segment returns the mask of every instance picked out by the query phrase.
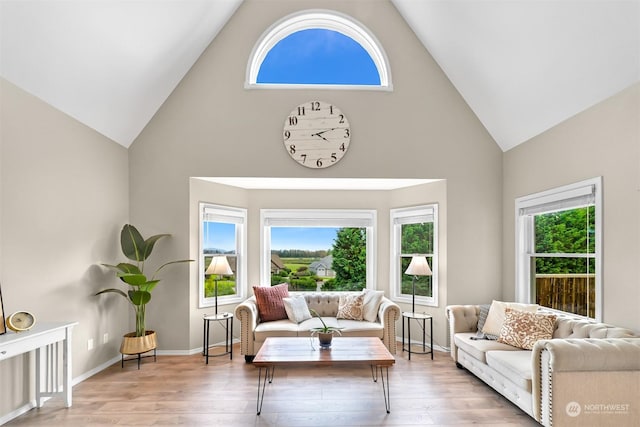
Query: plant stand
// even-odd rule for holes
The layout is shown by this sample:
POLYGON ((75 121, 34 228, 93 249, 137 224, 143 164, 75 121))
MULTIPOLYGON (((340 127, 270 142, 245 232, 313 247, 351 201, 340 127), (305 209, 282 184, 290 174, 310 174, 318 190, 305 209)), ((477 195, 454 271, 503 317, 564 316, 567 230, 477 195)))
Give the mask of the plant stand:
POLYGON ((138 360, 138 369, 140 369, 141 358, 154 357, 154 362, 157 361, 156 353, 157 343, 157 335, 155 331, 147 330, 144 336, 136 337, 135 331, 124 335, 120 350, 121 356, 121 366, 124 367, 124 362, 128 360, 138 360), (144 354, 149 352, 153 350, 153 355, 141 356, 144 354), (125 358, 125 355, 135 355, 136 357, 125 358))

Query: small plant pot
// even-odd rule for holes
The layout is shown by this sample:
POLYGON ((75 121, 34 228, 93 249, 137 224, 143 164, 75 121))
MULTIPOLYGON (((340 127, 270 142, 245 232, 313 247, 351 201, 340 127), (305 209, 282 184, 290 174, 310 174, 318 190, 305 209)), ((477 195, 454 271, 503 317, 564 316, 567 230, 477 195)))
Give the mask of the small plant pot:
POLYGON ((319 344, 321 348, 330 348, 332 343, 333 333, 318 333, 319 344))
POLYGON ((121 343, 120 353, 124 355, 131 355, 144 353, 152 350, 157 347, 157 335, 155 331, 147 330, 145 332, 145 336, 137 337, 135 332, 128 333, 123 336, 122 345, 121 343))

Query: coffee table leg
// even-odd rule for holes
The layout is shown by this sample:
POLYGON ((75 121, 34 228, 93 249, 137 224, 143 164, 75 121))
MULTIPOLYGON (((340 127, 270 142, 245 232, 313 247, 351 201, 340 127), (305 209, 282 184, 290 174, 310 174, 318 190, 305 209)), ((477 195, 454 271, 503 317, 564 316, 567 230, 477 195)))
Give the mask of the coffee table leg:
POLYGON ((370 365, 373 382, 377 382, 378 377, 377 376, 377 367, 373 365, 370 365))
POLYGON ((266 369, 263 382, 262 377, 262 372, 263 368, 260 366, 259 370, 257 403, 257 415, 260 415, 264 398, 264 394, 267 382, 272 383, 275 369, 275 367, 266 367, 266 369), (262 385, 262 390, 260 389, 262 385))
POLYGON ((380 366, 380 377, 382 381, 382 385, 384 398, 385 402, 385 408, 387 413, 390 413, 390 395, 389 384, 388 371, 388 367, 384 367, 380 366), (386 380, 384 379, 386 374, 386 380))

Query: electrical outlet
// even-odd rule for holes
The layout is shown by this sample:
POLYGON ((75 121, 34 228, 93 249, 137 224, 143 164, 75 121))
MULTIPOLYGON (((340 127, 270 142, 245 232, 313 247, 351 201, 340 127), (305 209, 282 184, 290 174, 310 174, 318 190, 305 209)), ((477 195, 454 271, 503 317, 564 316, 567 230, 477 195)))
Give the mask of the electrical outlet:
POLYGON ((103 344, 104 344, 108 343, 109 339, 109 333, 107 332, 103 334, 103 344))
POLYGON ((89 340, 88 338, 87 346, 88 350, 93 350, 94 346, 94 341, 91 337, 89 340))

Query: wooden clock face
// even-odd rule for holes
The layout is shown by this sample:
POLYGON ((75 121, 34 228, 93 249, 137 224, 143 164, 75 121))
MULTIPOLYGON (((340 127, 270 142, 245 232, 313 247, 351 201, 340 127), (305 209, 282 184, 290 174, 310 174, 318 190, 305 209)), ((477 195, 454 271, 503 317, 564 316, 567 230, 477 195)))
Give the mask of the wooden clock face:
POLYGON ((341 160, 348 150, 351 136, 351 130, 348 120, 338 107, 332 104, 316 100, 302 104, 295 108, 285 120, 283 132, 284 147, 291 158, 303 166, 315 169, 327 168, 341 160))

